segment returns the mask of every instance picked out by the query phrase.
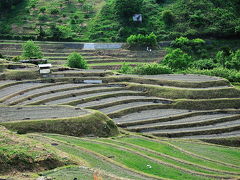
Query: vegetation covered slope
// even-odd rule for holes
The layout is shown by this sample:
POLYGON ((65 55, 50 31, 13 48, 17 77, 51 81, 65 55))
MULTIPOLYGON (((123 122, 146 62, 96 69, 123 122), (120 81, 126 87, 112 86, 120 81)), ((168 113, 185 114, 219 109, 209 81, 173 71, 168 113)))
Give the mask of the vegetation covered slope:
POLYGON ((239 27, 240 15, 238 10, 240 4, 239 0, 229 1, 224 1, 220 0, 216 1, 198 0, 200 1, 182 0, 177 0, 173 1, 167 0, 133 0, 130 5, 127 0, 120 1, 116 0, 109 0, 102 10, 100 14, 96 17, 91 29, 90 39, 95 40, 105 40, 109 39, 113 41, 120 41, 124 40, 131 34, 143 33, 144 34, 153 32, 157 35, 159 40, 172 39, 182 36, 222 37, 233 37, 239 35, 240 30, 239 27), (128 7, 130 6, 134 7, 136 6, 140 8, 133 8, 132 14, 139 13, 143 15, 143 23, 137 23, 132 21, 132 16, 126 13, 124 15, 124 6, 128 7), (140 6, 136 5, 140 4, 140 6))
MULTIPOLYGON (((55 0, 51 1, 41 0, 23 0, 16 4, 9 4, 11 10, 5 11, 1 10, 0 17, 0 33, 2 38, 15 39, 34 39, 36 38, 40 40, 48 39, 49 40, 79 39, 83 40, 86 32, 86 28, 89 21, 95 14, 98 10, 104 4, 104 0, 55 0)), ((7 1, 3 1, 2 4, 7 4, 7 1)), ((4 8, 4 6, 0 4, 0 8, 4 8)))
MULTIPOLYGON (((97 168, 105 173, 115 175, 115 178, 105 178, 104 175, 100 174, 104 179, 119 179, 123 178, 143 180, 160 179, 203 179, 230 179, 239 178, 239 150, 240 149, 213 145, 196 141, 174 140, 154 139, 133 135, 111 138, 106 139, 100 138, 96 139, 78 138, 74 137, 50 134, 38 135, 29 135, 36 140, 44 141, 47 144, 52 143, 57 144, 56 148, 59 150, 71 155, 85 160, 91 168, 97 168)), ((44 176, 52 177, 58 179, 66 179, 81 178, 81 173, 82 169, 78 167, 70 167, 72 168, 60 169, 43 173, 44 176)), ((88 177, 86 175, 85 180, 92 179, 92 176, 88 177)))
POLYGON ((52 1, 40 0, 23 0, 19 4, 11 6, 9 11, 2 13, 0 21, 0 35, 2 38, 15 39, 22 39, 37 38, 40 40, 48 39, 49 40, 71 40, 106 41, 110 42, 121 41, 125 41, 128 36, 139 33, 146 34, 153 32, 158 36, 158 40, 163 40, 174 39, 179 36, 198 37, 213 37, 217 38, 238 37, 240 33, 240 15, 239 11, 240 1, 238 0, 227 1, 219 0, 215 1, 201 0, 197 1, 187 0, 131 0, 130 2, 127 0, 97 0, 92 1, 88 0, 56 0, 52 1), (133 22, 132 17, 133 14, 142 14, 143 19, 142 23, 138 22, 133 22))
POLYGON ((20 172, 33 171, 35 172, 54 168, 65 165, 70 164, 70 161, 65 158, 67 157, 60 157, 52 150, 46 147, 40 143, 21 136, 13 133, 9 131, 2 126, 0 126, 0 165, 1 163, 0 170, 0 175, 15 174, 13 173, 20 172))

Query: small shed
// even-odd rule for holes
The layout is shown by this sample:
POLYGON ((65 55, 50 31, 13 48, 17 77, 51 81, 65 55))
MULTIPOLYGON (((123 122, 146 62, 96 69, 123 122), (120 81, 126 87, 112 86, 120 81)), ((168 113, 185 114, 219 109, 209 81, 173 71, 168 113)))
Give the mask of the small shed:
POLYGON ((52 65, 50 64, 40 64, 38 65, 39 69, 39 73, 42 74, 47 74, 51 73, 51 69, 52 65))

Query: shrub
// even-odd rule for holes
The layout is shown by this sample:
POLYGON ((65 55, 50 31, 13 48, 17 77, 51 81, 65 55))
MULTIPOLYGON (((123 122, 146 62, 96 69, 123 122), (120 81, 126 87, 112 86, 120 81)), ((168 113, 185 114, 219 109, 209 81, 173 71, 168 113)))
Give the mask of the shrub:
POLYGON ((11 59, 11 60, 15 62, 19 62, 21 60, 21 56, 16 56, 11 59))
POLYGON ((185 37, 181 37, 179 38, 178 38, 171 43, 171 47, 175 48, 179 48, 186 53, 188 53, 192 55, 197 56, 204 57, 206 52, 206 42, 204 40, 197 38, 198 39, 193 39, 191 40, 185 37))
POLYGON ((231 53, 230 57, 229 57, 227 62, 226 60, 225 66, 228 68, 233 69, 240 70, 240 49, 238 50, 234 53, 231 53))
POLYGON ((74 52, 70 54, 67 59, 67 65, 72 68, 87 69, 88 67, 87 63, 81 55, 75 52, 74 52))
POLYGON ((212 69, 217 67, 217 64, 214 63, 213 59, 205 59, 201 60, 195 61, 190 65, 194 68, 203 70, 204 69, 212 69))
POLYGON ((121 22, 123 22, 128 23, 134 14, 138 14, 141 13, 142 3, 143 5, 143 0, 115 0, 114 11, 115 9, 116 14, 121 22))
POLYGON ((62 37, 62 33, 58 26, 57 26, 54 24, 53 23, 50 27, 50 29, 48 29, 47 33, 51 38, 53 40, 59 41, 62 37))
POLYGON ((162 16, 163 22, 164 20, 165 25, 169 26, 173 24, 174 22, 175 17, 174 16, 172 12, 173 11, 168 10, 164 10, 166 11, 163 11, 162 16))
POLYGON ((131 36, 127 38, 127 42, 130 48, 144 48, 149 47, 153 48, 157 47, 157 38, 155 34, 153 33, 152 33, 148 35, 137 34, 139 35, 131 35, 131 36))
POLYGON ((42 58, 43 56, 39 46, 38 46, 31 40, 27 41, 27 42, 23 44, 23 47, 22 45, 23 51, 22 56, 25 58, 42 58))
POLYGON ((166 74, 171 74, 172 72, 172 70, 167 66, 161 64, 155 63, 149 63, 147 64, 143 64, 136 66, 138 67, 133 68, 132 72, 133 74, 148 75, 166 74))
POLYGON ((54 15, 59 14, 59 10, 56 8, 52 9, 50 9, 50 14, 54 15))
POLYGON ((38 16, 38 20, 41 21, 47 21, 48 20, 48 16, 43 14, 41 14, 38 16))
POLYGON ((121 73, 127 74, 131 74, 133 70, 133 67, 125 63, 121 66, 121 67, 119 71, 121 73))
POLYGON ((226 57, 223 51, 218 51, 215 57, 215 61, 224 67, 225 67, 225 64, 228 58, 227 55, 226 57))
POLYGON ((166 65, 174 70, 183 69, 187 68, 192 60, 192 57, 182 51, 181 49, 177 48, 178 49, 170 50, 170 51, 164 58, 164 59, 161 63, 165 65, 166 65))
POLYGON ((4 58, 2 54, 0 52, 0 59, 4 58))
POLYGON ((45 13, 46 9, 46 7, 41 7, 40 10, 41 13, 45 13))

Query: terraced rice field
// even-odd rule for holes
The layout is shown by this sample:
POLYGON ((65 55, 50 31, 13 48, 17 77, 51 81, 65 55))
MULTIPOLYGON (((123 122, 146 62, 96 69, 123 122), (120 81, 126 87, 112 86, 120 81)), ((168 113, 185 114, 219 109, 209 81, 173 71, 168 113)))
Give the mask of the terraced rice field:
MULTIPOLYGON (((78 52, 83 55, 86 60, 92 69, 119 69, 124 62, 134 65, 141 63, 158 62, 163 58, 165 54, 164 50, 155 51, 151 53, 147 52, 140 52, 130 51, 122 49, 108 49, 109 44, 97 44, 98 48, 103 48, 98 50, 90 49, 84 49, 84 43, 61 43, 55 44, 57 43, 47 42, 43 43, 39 42, 39 44, 43 52, 44 58, 50 60, 48 61, 54 65, 62 65, 66 64, 67 57, 70 53, 74 52, 78 52)), ((22 42, 18 41, 19 42, 13 42, 9 43, 8 41, 2 41, 0 44, 0 53, 6 57, 10 57, 9 58, 21 55, 22 51, 22 42)))
MULTIPOLYGON (((238 178, 240 174, 239 153, 238 149, 212 145, 198 141, 168 140, 151 139, 140 136, 126 136, 111 138, 99 138, 97 139, 81 138, 52 134, 34 134, 28 136, 34 139, 45 142, 45 143, 53 146, 59 150, 84 160, 93 168, 97 168, 102 170, 102 174, 114 175, 116 179, 124 178, 135 179, 161 179, 165 178, 176 179, 232 179, 238 178), (228 160, 224 160, 226 157, 228 160)), ((54 177, 58 177, 59 179, 68 178, 79 177, 79 172, 81 172, 81 167, 72 167, 63 169, 51 171, 44 174, 45 176, 54 177)))
MULTIPOLYGON (((239 97, 240 93, 221 79, 214 77, 191 75, 171 75, 149 76, 119 76, 116 78, 124 78, 134 82, 134 84, 137 88, 132 87, 131 82, 114 82, 114 76, 110 73, 98 70, 92 71, 80 71, 82 77, 88 78, 91 77, 99 80, 105 78, 105 83, 95 84, 61 82, 60 78, 58 83, 47 83, 36 81, 17 82, 12 81, 0 82, 2 86, 1 90, 0 101, 1 105, 7 106, 38 105, 69 105, 81 108, 93 109, 101 111, 113 119, 118 126, 130 131, 159 136, 174 138, 201 138, 205 139, 210 138, 239 136, 239 129, 240 111, 236 109, 216 110, 204 110, 180 108, 174 105, 179 102, 173 93, 174 99, 166 99, 165 96, 161 97, 161 94, 152 96, 150 91, 144 88, 144 84, 137 83, 140 77, 143 81, 147 81, 155 87, 158 87, 171 89, 171 88, 183 91, 197 92, 196 97, 201 95, 201 93, 206 93, 213 92, 212 98, 219 97, 219 93, 215 94, 218 91, 234 91, 219 98, 220 100, 225 98, 232 99, 236 96, 239 97), (194 83, 191 88, 185 87, 191 85, 190 83, 194 83), (167 84, 156 85, 161 82, 167 84), (211 82, 217 85, 210 85, 211 82)), ((78 71, 62 71, 65 76, 71 78, 77 77, 78 71)), ((62 72, 56 72, 59 74, 62 72)))
MULTIPOLYGON (((227 81, 221 78, 198 75, 170 75, 148 76, 122 75, 104 70, 67 70, 54 68, 50 78, 45 79, 18 81, 8 80, 0 82, 0 124, 21 134, 29 132, 46 132, 24 135, 45 143, 49 147, 71 158, 82 166, 74 166, 64 167, 40 174, 60 180, 79 178, 77 179, 91 180, 96 174, 104 179, 128 180, 183 179, 240 179, 239 148, 226 147, 205 143, 196 139, 208 141, 229 138, 239 139, 240 135, 240 91, 234 87, 227 81), (108 138, 95 138, 111 136, 112 131, 107 134, 98 134, 98 130, 109 132, 108 127, 115 127, 115 133, 119 131, 109 118, 111 118, 120 129, 121 135, 116 137, 108 138), (72 137, 74 136, 84 136, 85 138, 72 137), (57 134, 45 134, 47 133, 59 133, 57 134)), ((103 51, 96 51, 84 50, 89 60, 93 61, 101 55, 105 61, 113 51, 109 50, 103 51), (96 53, 91 57, 91 53, 96 53)), ((51 49, 52 45, 48 44, 43 46, 50 57, 55 57, 51 49)), ((124 54, 128 56, 128 52, 117 50, 114 55, 117 59, 124 54)), ((58 47, 60 59, 63 53, 70 53, 58 47)), ((9 46, 9 48, 16 49, 20 46, 9 46)))

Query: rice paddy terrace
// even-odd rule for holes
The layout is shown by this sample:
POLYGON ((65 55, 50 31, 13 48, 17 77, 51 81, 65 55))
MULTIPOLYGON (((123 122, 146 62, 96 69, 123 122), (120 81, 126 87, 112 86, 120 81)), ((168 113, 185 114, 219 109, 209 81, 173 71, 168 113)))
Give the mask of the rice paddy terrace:
POLYGON ((112 119, 118 126, 130 131, 165 137, 204 139, 222 138, 239 136, 240 121, 239 100, 240 95, 239 90, 231 86, 226 80, 215 77, 211 77, 200 75, 169 75, 147 76, 123 75, 114 75, 110 71, 92 70, 68 70, 70 71, 53 72, 51 79, 15 81, 0 81, 1 87, 0 101, 2 106, 47 106, 68 105, 76 108, 97 110, 105 114, 112 119), (97 84, 91 84, 91 81, 98 82, 97 84))
POLYGON ((127 75, 117 74, 107 70, 83 70, 54 68, 50 77, 41 77, 37 75, 36 78, 26 79, 13 78, 9 79, 3 72, 1 76, 0 87, 0 125, 24 135, 23 137, 32 139, 65 154, 77 164, 48 171, 41 172, 40 175, 60 179, 67 179, 71 180, 75 178, 88 180, 98 177, 105 179, 191 179, 240 179, 239 148, 210 144, 206 142, 212 142, 226 145, 239 146, 240 129, 240 91, 233 86, 225 79, 200 75, 167 75, 147 76, 127 75))
MULTIPOLYGON (((44 55, 44 58, 54 65, 61 65, 66 64, 67 56, 73 52, 77 52, 81 54, 86 60, 89 65, 92 69, 119 69, 123 63, 127 64, 136 65, 141 63, 158 62, 163 58, 165 54, 165 50, 160 50, 152 52, 139 52, 126 50, 121 48, 123 44, 119 43, 120 44, 102 43, 64 43, 46 42, 42 43, 40 42, 38 43, 42 50, 44 55)), ((0 52, 4 57, 8 58, 15 57, 21 55, 22 51, 22 42, 10 41, 0 41, 0 52)))

